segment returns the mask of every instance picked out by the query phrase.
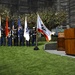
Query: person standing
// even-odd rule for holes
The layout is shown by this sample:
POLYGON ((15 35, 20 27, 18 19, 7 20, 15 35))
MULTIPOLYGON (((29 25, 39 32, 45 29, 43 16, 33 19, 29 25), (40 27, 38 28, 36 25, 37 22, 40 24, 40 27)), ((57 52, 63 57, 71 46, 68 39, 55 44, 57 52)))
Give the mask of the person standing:
POLYGON ((0 47, 1 45, 1 25, 0 27, 0 47))
POLYGON ((36 29, 37 28, 33 27, 32 34, 32 45, 33 47, 36 43, 36 29))
POLYGON ((6 38, 5 31, 4 27, 3 26, 1 29, 1 47, 2 45, 5 46, 6 44, 6 39, 5 36, 6 38))
POLYGON ((24 32, 23 27, 21 27, 20 32, 20 46, 24 46, 24 38, 23 34, 24 32))
POLYGON ((8 37, 8 46, 11 46, 12 44, 12 42, 11 31, 9 27, 9 33, 7 39, 8 37))
POLYGON ((14 29, 14 46, 18 46, 18 30, 16 29, 14 29))

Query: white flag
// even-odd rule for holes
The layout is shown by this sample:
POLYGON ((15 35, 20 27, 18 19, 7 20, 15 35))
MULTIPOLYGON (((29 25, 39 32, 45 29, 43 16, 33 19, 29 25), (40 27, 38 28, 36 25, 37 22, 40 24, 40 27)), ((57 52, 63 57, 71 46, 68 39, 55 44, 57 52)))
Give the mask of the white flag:
POLYGON ((27 41, 29 41, 30 37, 29 36, 29 31, 27 25, 27 17, 25 17, 25 23, 24 32, 24 36, 27 41))
POLYGON ((47 41, 50 41, 51 39, 51 31, 48 30, 42 21, 39 15, 37 15, 37 27, 38 31, 44 35, 47 41))
POLYGON ((0 17, 0 38, 1 36, 1 15, 0 17))

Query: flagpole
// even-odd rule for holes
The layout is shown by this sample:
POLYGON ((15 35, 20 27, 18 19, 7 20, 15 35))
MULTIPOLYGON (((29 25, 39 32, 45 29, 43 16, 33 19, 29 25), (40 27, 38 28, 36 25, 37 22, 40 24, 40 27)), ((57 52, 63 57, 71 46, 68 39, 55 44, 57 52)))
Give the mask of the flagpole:
MULTIPOLYGON (((34 50, 39 50, 38 45, 38 40, 37 42, 38 37, 37 32, 37 23, 36 25, 36 30, 35 28, 36 32, 36 44, 34 48, 34 50)), ((37 13, 37 15, 38 15, 38 14, 37 13)))
POLYGON ((36 30, 36 44, 34 48, 34 50, 39 50, 38 46, 37 42, 38 44, 37 40, 38 36, 37 35, 37 28, 36 30))

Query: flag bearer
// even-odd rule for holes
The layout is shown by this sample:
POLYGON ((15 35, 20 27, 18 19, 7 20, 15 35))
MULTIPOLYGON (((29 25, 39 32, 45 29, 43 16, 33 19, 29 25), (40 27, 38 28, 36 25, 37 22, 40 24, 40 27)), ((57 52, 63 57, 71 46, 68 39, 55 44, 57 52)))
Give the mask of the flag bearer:
POLYGON ((6 38, 5 34, 5 30, 2 26, 1 31, 1 45, 5 45, 4 46, 6 45, 6 41, 5 36, 6 38))
POLYGON ((9 33, 7 39, 8 37, 8 46, 11 46, 12 44, 12 42, 11 31, 9 27, 9 33))
POLYGON ((20 34, 20 46, 24 46, 24 35, 23 37, 24 31, 22 26, 21 25, 20 34))
POLYGON ((37 28, 33 27, 32 34, 32 45, 33 47, 36 43, 36 29, 37 28))
POLYGON ((16 29, 14 29, 14 46, 18 46, 18 30, 16 29))

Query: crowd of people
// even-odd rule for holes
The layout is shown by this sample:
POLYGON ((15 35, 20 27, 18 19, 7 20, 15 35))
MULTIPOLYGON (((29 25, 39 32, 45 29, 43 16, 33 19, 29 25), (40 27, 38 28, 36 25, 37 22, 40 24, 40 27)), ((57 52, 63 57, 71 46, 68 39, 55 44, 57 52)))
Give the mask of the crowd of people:
POLYGON ((24 38, 24 28, 22 26, 18 32, 18 28, 17 27, 14 29, 13 29, 9 27, 9 33, 7 37, 6 38, 5 32, 5 28, 2 28, 1 26, 1 33, 0 42, 0 46, 7 46, 5 45, 12 46, 35 46, 36 42, 36 28, 34 26, 32 29, 28 29, 29 31, 29 37, 30 37, 29 41, 25 41, 27 40, 24 38))

